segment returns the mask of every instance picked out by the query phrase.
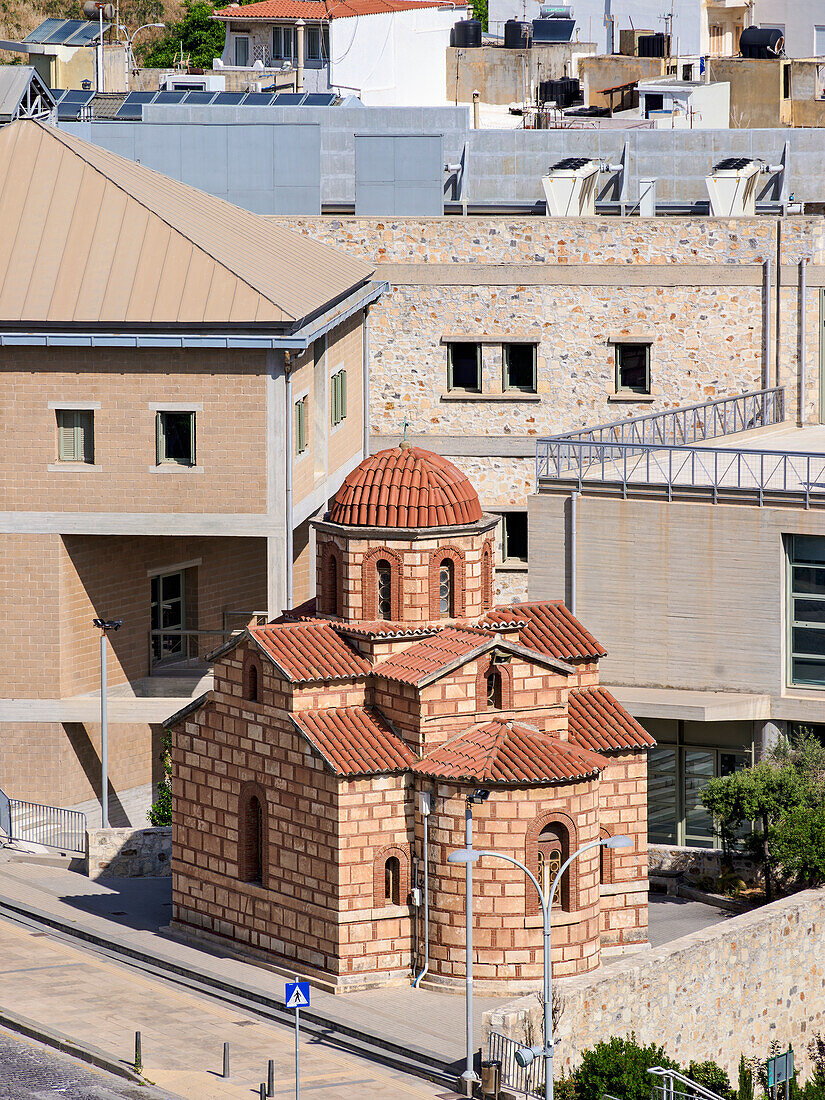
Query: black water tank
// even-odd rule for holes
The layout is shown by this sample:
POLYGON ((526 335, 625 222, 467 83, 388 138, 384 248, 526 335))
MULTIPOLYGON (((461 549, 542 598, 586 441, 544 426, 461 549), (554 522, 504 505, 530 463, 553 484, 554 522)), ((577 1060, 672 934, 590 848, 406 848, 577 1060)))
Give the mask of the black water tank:
POLYGON ((479 20, 471 19, 459 20, 454 26, 452 38, 454 46, 458 48, 479 48, 482 44, 482 25, 479 20))
POLYGON ((651 35, 641 35, 638 39, 638 56, 642 57, 661 58, 669 56, 670 48, 669 36, 662 32, 658 32, 651 35))
POLYGON ((511 19, 505 22, 504 31, 504 47, 510 49, 525 49, 530 47, 532 34, 532 23, 511 19))
POLYGON ((740 37, 740 53, 743 58, 760 59, 776 58, 782 54, 784 46, 784 38, 782 32, 775 28, 763 28, 751 26, 743 30, 740 37))
POLYGON ((541 81, 539 87, 539 98, 542 103, 554 102, 558 108, 565 109, 577 102, 581 96, 579 79, 565 77, 560 79, 545 81, 541 81))

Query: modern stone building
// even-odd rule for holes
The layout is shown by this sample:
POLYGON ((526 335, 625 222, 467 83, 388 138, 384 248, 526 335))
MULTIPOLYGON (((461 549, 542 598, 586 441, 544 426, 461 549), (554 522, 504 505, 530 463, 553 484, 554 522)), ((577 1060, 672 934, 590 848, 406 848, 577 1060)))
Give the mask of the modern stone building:
MULTIPOLYGON (((173 716, 173 920, 177 929, 282 965, 286 962, 338 992, 403 980, 429 963, 428 983, 448 988, 463 980, 464 870, 446 862, 451 850, 463 847, 468 796, 481 787, 490 795, 474 812, 475 843, 525 860, 546 889, 560 863, 584 844, 621 833, 633 837, 632 850, 593 848, 566 871, 554 916, 553 961, 557 975, 575 975, 598 967, 601 952, 637 948, 647 940, 646 755, 654 741, 600 685, 598 666, 606 651, 560 601, 494 606, 493 541, 497 518, 484 513, 470 481, 442 457, 404 443, 369 457, 344 481, 324 519, 315 521, 319 597, 306 614, 251 627, 215 655, 215 689, 173 716), (429 800, 429 847, 424 849, 422 797, 429 800), (429 913, 430 943, 422 943, 424 906, 429 913), (419 896, 427 859, 430 896, 419 896)), ((534 988, 543 970, 538 895, 519 869, 486 859, 475 873, 475 976, 480 988, 534 988)))
POLYGON ((242 210, 35 121, 20 121, 0 130, 0 350, 3 421, 0 604, 8 653, 0 677, 0 784, 10 797, 93 809, 100 792, 98 618, 124 620, 109 642, 111 822, 143 824, 157 770, 162 718, 203 690, 207 652, 258 615, 265 619, 309 595, 311 562, 308 521, 363 456, 363 331, 366 306, 380 293, 369 264, 295 235, 242 210))
MULTIPOLYGON (((341 217, 290 220, 312 238, 342 247, 373 264, 392 288, 370 313, 370 423, 373 451, 391 441, 406 416, 411 440, 447 456, 474 481, 485 509, 503 516, 497 548, 496 598, 503 601, 527 595, 527 499, 535 484, 535 445, 538 437, 780 384, 785 387, 787 418, 819 423, 824 407, 820 392, 820 334, 824 321, 825 251, 821 219, 808 217, 692 218, 551 218, 471 215, 467 217, 373 219, 341 217)), ((483 170, 484 156, 472 155, 476 173, 483 170)))

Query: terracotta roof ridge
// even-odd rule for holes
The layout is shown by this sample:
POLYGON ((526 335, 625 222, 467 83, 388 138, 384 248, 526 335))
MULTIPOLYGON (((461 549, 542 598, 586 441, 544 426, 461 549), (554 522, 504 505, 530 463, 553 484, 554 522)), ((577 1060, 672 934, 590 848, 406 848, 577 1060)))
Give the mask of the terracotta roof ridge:
MULTIPOLYGON (((128 196, 135 202, 174 233, 188 242, 193 248, 207 256, 216 264, 236 278, 255 294, 262 298, 284 314, 285 319, 295 321, 299 319, 259 287, 255 285, 223 259, 219 259, 210 249, 194 239, 191 234, 154 209, 141 197, 119 180, 115 180, 74 146, 74 141, 83 141, 74 135, 70 135, 53 127, 49 127, 35 119, 31 119, 35 124, 58 140, 74 155, 111 185, 128 196)), ((132 168, 156 176, 163 180, 172 179, 142 164, 129 162, 132 168)), ((101 153, 123 159, 110 151, 99 147, 93 147, 101 153)), ((232 207, 230 203, 215 196, 209 196, 213 201, 232 207)), ((186 188, 192 185, 181 184, 186 188)))

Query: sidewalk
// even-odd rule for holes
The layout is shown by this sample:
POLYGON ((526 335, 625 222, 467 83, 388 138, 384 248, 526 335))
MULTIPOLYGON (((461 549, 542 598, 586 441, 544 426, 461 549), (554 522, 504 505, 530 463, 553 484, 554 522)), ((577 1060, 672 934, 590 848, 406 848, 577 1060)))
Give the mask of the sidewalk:
MULTIPOLYGON (((151 954, 161 965, 165 961, 210 974, 234 985, 282 1001, 284 977, 272 971, 176 942, 158 934, 158 930, 169 922, 171 911, 171 879, 113 879, 96 883, 78 874, 58 868, 25 863, 8 862, 6 853, 0 853, 0 899, 32 908, 117 943, 151 954)), ((464 1058, 464 997, 403 987, 336 996, 313 988, 312 1010, 315 1014, 403 1046, 425 1050, 446 1063, 458 1063, 464 1058)), ((474 997, 476 1044, 480 1047, 482 1014, 506 999, 474 997)))
MULTIPOLYGON (((144 1076, 162 1090, 186 1100, 250 1100, 266 1077, 267 1059, 275 1060, 276 1097, 294 1096, 294 1032, 289 1028, 262 1022, 254 1016, 144 976, 56 940, 0 919, 0 1008, 23 1013, 48 1028, 61 1031, 78 1043, 96 1046, 126 1063, 133 1058, 135 1030, 142 1032, 144 1076), (230 1080, 224 1080, 221 1075, 223 1043, 230 1042, 230 1080)), ((391 1100, 407 1097, 423 1100, 452 1100, 456 1093, 378 1066, 320 1043, 304 1040, 301 1050, 301 1090, 308 1095, 326 1095, 337 1100, 391 1100)))

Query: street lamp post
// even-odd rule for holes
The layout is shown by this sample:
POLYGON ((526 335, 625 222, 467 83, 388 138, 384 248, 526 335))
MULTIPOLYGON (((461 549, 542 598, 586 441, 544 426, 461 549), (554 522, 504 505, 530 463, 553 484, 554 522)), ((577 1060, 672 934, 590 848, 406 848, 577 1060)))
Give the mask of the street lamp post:
MULTIPOLYGON (((543 960, 544 1040, 543 1045, 519 1049, 515 1055, 517 1063, 526 1069, 537 1057, 544 1057, 545 1100, 553 1100, 553 1061, 554 1045, 552 1011, 551 915, 556 888, 562 876, 572 862, 586 852, 599 847, 620 848, 632 847, 631 837, 622 835, 600 839, 584 845, 571 855, 560 867, 553 880, 548 897, 546 897, 536 876, 522 862, 507 854, 491 850, 475 850, 470 845, 449 855, 448 863, 464 863, 469 867, 483 856, 499 858, 520 868, 536 887, 542 911, 543 925, 543 960)), ((471 922, 472 897, 467 895, 468 929, 471 922)))
MULTIPOLYGON (((472 1096, 475 1085, 479 1080, 474 1067, 474 1056, 473 981, 473 859, 467 859, 465 864, 466 896, 465 912, 466 920, 466 996, 465 1003, 466 1025, 466 1066, 461 1078, 465 1095, 472 1096)), ((472 806, 482 804, 489 798, 490 790, 478 789, 466 797, 465 814, 465 851, 472 853, 472 806)))
POLYGON ((165 28, 165 23, 159 22, 142 25, 139 27, 130 35, 125 25, 120 25, 120 29, 123 33, 126 39, 127 47, 127 64, 128 72, 127 77, 129 90, 131 90, 131 79, 134 68, 134 57, 132 45, 135 38, 139 32, 145 29, 161 29, 165 28))
POLYGON ((101 826, 105 829, 109 828, 108 802, 108 723, 107 700, 107 660, 106 635, 109 630, 117 631, 122 624, 122 620, 104 620, 96 617, 92 622, 100 631, 100 653, 101 685, 100 706, 101 738, 101 826))

